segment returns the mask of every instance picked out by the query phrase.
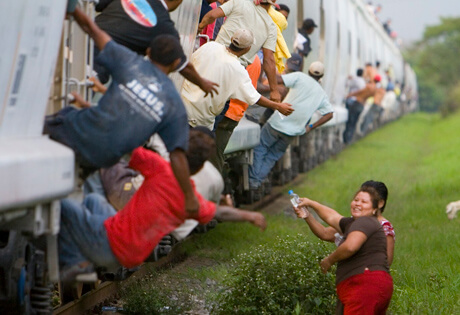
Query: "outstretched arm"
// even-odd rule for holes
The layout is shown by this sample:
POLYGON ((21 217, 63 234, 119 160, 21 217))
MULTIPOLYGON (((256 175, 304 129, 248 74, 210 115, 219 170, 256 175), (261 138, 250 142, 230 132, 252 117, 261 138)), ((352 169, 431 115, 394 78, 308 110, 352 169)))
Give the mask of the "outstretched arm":
POLYGON ((198 29, 198 34, 200 34, 205 27, 210 24, 214 22, 217 18, 224 17, 225 15, 224 11, 220 8, 216 8, 205 14, 205 15, 200 23, 199 22, 198 29))
POLYGON ((321 269, 323 273, 327 273, 331 266, 340 261, 348 258, 355 254, 361 247, 367 239, 367 236, 363 232, 359 231, 354 231, 349 234, 344 242, 333 252, 328 256, 320 262, 321 269))
POLYGON ((241 210, 227 206, 216 205, 216 209, 215 218, 216 219, 223 222, 227 221, 234 222, 248 222, 259 228, 263 232, 266 228, 267 224, 265 218, 261 213, 257 212, 241 210))
POLYGON ((259 99, 259 101, 255 104, 257 104, 264 107, 274 109, 272 110, 277 110, 281 113, 286 116, 290 115, 294 110, 290 104, 286 103, 280 103, 274 102, 270 100, 263 96, 259 99))
POLYGON ((85 32, 93 39, 98 49, 102 51, 105 46, 112 38, 105 32, 96 25, 93 20, 88 17, 80 8, 76 8, 73 14, 75 20, 79 25, 82 29, 85 32))
POLYGON ((300 202, 298 205, 298 207, 306 206, 304 207, 311 207, 319 216, 325 222, 339 232, 344 233, 341 231, 339 222, 344 217, 334 210, 313 200, 306 198, 300 198, 300 202))
POLYGON ((263 61, 263 69, 267 77, 269 83, 270 89, 270 98, 272 101, 279 102, 281 101, 281 96, 277 88, 276 65, 274 57, 274 52, 269 49, 265 48, 262 48, 264 58, 263 61))
POLYGON ((181 75, 188 80, 201 88, 205 93, 205 98, 210 93, 212 98, 213 93, 219 94, 218 93, 217 87, 219 87, 219 85, 200 76, 194 67, 189 61, 188 63, 184 69, 180 71, 181 75))
POLYGON ((330 242, 334 242, 335 240, 335 235, 338 231, 331 227, 327 227, 323 226, 320 222, 318 222, 314 216, 310 214, 305 217, 303 210, 297 207, 292 207, 299 218, 303 218, 308 225, 311 230, 319 239, 330 242))
POLYGON ((174 174, 185 196, 185 203, 186 211, 191 214, 197 213, 199 208, 199 203, 196 197, 190 181, 190 173, 186 156, 184 151, 180 149, 174 149, 170 154, 170 163, 174 174))

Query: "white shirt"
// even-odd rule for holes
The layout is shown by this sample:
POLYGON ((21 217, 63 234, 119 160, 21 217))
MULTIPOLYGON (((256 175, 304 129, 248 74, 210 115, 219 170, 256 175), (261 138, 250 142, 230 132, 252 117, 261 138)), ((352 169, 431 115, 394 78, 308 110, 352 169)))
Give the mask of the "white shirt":
POLYGON ((261 48, 265 48, 275 52, 277 37, 277 27, 267 12, 263 7, 254 5, 252 0, 231 0, 220 6, 227 18, 221 28, 216 39, 217 42, 228 46, 235 31, 242 29, 246 29, 253 32, 255 39, 255 44, 252 46, 250 51, 240 58, 242 65, 246 67, 247 65, 252 63, 257 53, 261 48))
POLYGON ((292 136, 303 135, 306 131, 306 125, 316 110, 322 115, 333 112, 333 108, 329 101, 327 96, 320 84, 314 79, 308 75, 302 72, 293 72, 282 76, 284 85, 290 89, 284 101, 285 102, 291 104, 294 111, 291 115, 287 116, 282 115, 277 111, 272 115, 268 122, 274 129, 287 135, 292 136))
POLYGON ((352 93, 360 90, 365 88, 366 84, 366 83, 363 77, 356 77, 358 76, 351 78, 349 81, 349 93, 352 93))
POLYGON ((212 130, 214 125, 215 117, 221 113, 227 100, 231 99, 237 99, 249 104, 254 104, 259 100, 261 96, 253 86, 248 73, 240 63, 236 55, 230 53, 224 45, 214 42, 209 42, 200 47, 191 57, 191 62, 197 71, 202 77, 219 84, 218 93, 211 97, 210 93, 204 98, 205 93, 196 85, 186 79, 181 90, 181 94, 189 119, 189 124, 193 127, 200 125, 204 126, 212 130))
MULTIPOLYGON (((224 182, 222 177, 219 171, 208 161, 206 161, 202 169, 196 174, 191 177, 194 180, 197 192, 201 194, 204 198, 217 204, 219 203, 221 195, 223 191, 224 187, 224 182)), ((193 230, 199 223, 195 220, 191 219, 187 219, 183 224, 170 233, 178 240, 182 240, 193 231, 193 230)))

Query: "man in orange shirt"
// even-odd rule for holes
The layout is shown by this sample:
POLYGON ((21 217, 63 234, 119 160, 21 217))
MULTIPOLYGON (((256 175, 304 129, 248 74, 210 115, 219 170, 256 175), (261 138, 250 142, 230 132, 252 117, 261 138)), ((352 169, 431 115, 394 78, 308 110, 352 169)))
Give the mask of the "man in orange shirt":
MULTIPOLYGON (((235 99, 231 99, 228 105, 229 106, 227 112, 224 108, 225 115, 216 117, 215 131, 216 137, 216 155, 208 159, 222 174, 224 161, 224 151, 234 130, 243 116, 249 105, 251 105, 235 99)), ((261 62, 258 56, 256 55, 254 62, 246 67, 248 73, 254 87, 257 88, 257 82, 261 72, 261 62)))

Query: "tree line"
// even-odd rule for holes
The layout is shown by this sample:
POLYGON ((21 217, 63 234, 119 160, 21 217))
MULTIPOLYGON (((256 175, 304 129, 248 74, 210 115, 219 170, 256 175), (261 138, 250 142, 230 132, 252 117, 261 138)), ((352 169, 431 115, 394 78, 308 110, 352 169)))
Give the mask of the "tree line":
POLYGON ((441 18, 441 23, 437 25, 427 27, 424 32, 423 38, 407 50, 406 57, 416 72, 418 81, 420 110, 434 112, 439 111, 444 117, 460 108, 460 17, 456 18, 448 18, 441 18))

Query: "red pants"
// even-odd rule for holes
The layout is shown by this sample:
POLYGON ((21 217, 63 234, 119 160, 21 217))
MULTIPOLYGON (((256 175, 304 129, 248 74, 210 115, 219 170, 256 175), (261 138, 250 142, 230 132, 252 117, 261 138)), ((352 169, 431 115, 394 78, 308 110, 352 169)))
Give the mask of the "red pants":
POLYGON ((344 306, 344 315, 356 315, 381 314, 385 314, 390 302, 393 291, 393 281, 391 275, 384 271, 371 271, 367 270, 362 274, 355 275, 343 281, 337 285, 337 294, 344 306))

